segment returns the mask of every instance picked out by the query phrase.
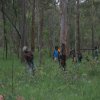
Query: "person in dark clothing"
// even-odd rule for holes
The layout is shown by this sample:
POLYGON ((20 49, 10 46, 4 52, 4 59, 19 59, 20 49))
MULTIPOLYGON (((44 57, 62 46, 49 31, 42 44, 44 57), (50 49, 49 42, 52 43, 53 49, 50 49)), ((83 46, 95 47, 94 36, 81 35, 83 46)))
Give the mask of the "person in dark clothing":
POLYGON ((78 54, 78 62, 81 62, 83 57, 82 58, 82 53, 80 51, 78 54))
POLYGON ((66 63, 66 51, 65 44, 62 44, 61 47, 60 58, 60 62, 61 68, 62 66, 64 71, 65 71, 66 63))
POLYGON ((34 68, 33 55, 31 50, 30 52, 26 46, 24 46, 23 49, 23 53, 24 59, 27 65, 27 69, 28 69, 30 73, 33 73, 35 69, 34 68))
POLYGON ((83 57, 82 58, 82 53, 80 51, 78 54, 78 59, 76 59, 75 49, 74 49, 70 51, 70 55, 72 58, 72 60, 75 64, 77 62, 81 62, 83 57))
POLYGON ((73 61, 75 64, 76 60, 75 51, 75 49, 73 49, 70 51, 70 55, 72 59, 72 63, 73 61))

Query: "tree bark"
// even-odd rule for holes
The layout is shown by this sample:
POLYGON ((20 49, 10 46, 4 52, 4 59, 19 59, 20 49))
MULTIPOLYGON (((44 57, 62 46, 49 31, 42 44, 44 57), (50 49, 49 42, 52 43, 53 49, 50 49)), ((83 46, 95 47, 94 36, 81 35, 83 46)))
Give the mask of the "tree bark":
POLYGON ((23 53, 22 49, 23 47, 28 45, 27 40, 27 38, 26 35, 27 37, 26 32, 26 0, 21 0, 19 1, 20 5, 19 6, 21 7, 20 12, 20 26, 21 40, 21 61, 23 61, 23 53))
POLYGON ((79 0, 76 0, 76 18, 75 19, 76 23, 75 27, 76 25, 75 34, 75 49, 76 59, 78 62, 78 55, 80 52, 80 41, 81 43, 80 38, 80 15, 79 4, 79 0))
POLYGON ((92 10, 91 8, 92 12, 91 10, 92 23, 91 28, 92 36, 91 40, 92 46, 91 44, 92 48, 92 56, 94 56, 94 49, 93 51, 94 47, 94 0, 92 0, 92 10))
POLYGON ((42 1, 37 0, 39 1, 37 3, 38 17, 38 44, 39 58, 39 65, 41 65, 42 61, 42 57, 43 57, 42 53, 43 41, 43 31, 44 17, 44 10, 42 5, 42 1))
POLYGON ((3 23, 4 27, 3 32, 4 30, 4 46, 5 56, 7 60, 8 52, 8 48, 7 37, 6 24, 6 17, 4 13, 5 11, 5 5, 3 1, 1 0, 2 6, 1 10, 2 10, 3 23))
POLYGON ((67 8, 68 0, 60 0, 60 9, 61 13, 60 11, 61 15, 61 20, 60 24, 61 28, 60 35, 60 44, 63 44, 61 43, 65 44, 66 48, 66 53, 68 57, 69 53, 69 38, 68 29, 67 16, 67 8))
POLYGON ((32 26, 31 39, 31 50, 34 51, 35 47, 35 0, 33 0, 33 4, 32 13, 32 26))

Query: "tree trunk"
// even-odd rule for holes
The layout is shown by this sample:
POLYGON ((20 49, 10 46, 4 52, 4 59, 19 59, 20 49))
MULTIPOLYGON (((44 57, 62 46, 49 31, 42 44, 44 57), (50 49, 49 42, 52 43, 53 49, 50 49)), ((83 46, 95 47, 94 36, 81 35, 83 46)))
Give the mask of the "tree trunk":
MULTIPOLYGON (((12 29, 12 39, 14 43, 13 45, 14 45, 15 52, 16 52, 19 59, 20 55, 20 40, 19 36, 15 34, 15 30, 12 29), (15 41, 14 36, 16 36, 16 40, 15 41)), ((16 2, 17 1, 13 0, 13 6, 14 14, 13 21, 15 26, 17 26, 17 16, 18 18, 17 11, 16 2)))
POLYGON ((35 47, 35 0, 33 0, 33 4, 32 13, 32 26, 31 39, 31 50, 34 51, 35 47))
POLYGON ((94 0, 92 0, 92 8, 91 11, 92 9, 91 14, 92 19, 91 17, 92 21, 91 30, 92 34, 91 43, 92 43, 91 47, 92 45, 92 56, 94 56, 94 49, 93 51, 94 47, 94 0))
POLYGON ((61 13, 60 11, 61 15, 61 24, 60 22, 61 26, 60 37, 60 44, 63 44, 61 43, 65 44, 66 48, 66 53, 68 57, 69 53, 69 37, 68 30, 67 17, 67 8, 68 0, 60 0, 60 9, 61 13))
POLYGON ((44 12, 41 2, 43 1, 39 2, 39 0, 38 0, 37 4, 38 16, 38 44, 39 58, 39 65, 41 65, 42 61, 42 57, 43 57, 42 53, 43 41, 43 26, 44 16, 44 12))
POLYGON ((20 3, 21 4, 20 7, 21 5, 20 14, 22 14, 20 17, 20 24, 21 38, 21 61, 23 61, 23 53, 22 49, 23 47, 28 45, 27 43, 27 39, 26 35, 27 37, 26 32, 26 0, 21 0, 20 3))
POLYGON ((50 55, 52 58, 53 52, 54 47, 55 49, 55 38, 54 25, 54 11, 52 11, 50 16, 50 12, 49 15, 49 19, 48 17, 49 21, 48 19, 49 23, 48 21, 49 27, 48 25, 49 35, 49 47, 50 55))
POLYGON ((78 62, 78 55, 80 52, 80 17, 79 4, 79 0, 76 0, 76 16, 75 21, 76 19, 76 23, 75 27, 76 25, 75 34, 75 49, 76 59, 78 62))
POLYGON ((4 13, 5 9, 5 5, 3 1, 1 0, 2 6, 2 14, 3 20, 4 30, 3 28, 4 32, 4 46, 5 56, 7 60, 8 51, 8 48, 7 37, 6 24, 6 18, 4 13))

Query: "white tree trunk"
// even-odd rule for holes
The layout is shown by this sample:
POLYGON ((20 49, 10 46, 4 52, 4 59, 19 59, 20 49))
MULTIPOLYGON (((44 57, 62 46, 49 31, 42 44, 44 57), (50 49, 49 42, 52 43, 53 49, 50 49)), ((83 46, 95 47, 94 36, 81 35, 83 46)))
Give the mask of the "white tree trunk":
POLYGON ((60 0, 60 10, 61 16, 61 20, 60 27, 61 25, 60 38, 60 44, 63 44, 61 43, 65 44, 67 52, 68 55, 69 51, 69 39, 68 41, 69 37, 68 30, 67 17, 67 6, 68 0, 60 0))

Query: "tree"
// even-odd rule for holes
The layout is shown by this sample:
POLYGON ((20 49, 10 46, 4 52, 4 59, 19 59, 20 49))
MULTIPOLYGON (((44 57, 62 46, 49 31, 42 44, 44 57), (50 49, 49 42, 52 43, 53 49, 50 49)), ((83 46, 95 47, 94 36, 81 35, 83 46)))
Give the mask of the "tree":
POLYGON ((20 9, 20 25, 21 39, 21 59, 23 62, 23 55, 22 48, 26 45, 27 46, 28 45, 27 42, 26 31, 27 33, 26 28, 26 0, 20 0, 19 3, 20 5, 18 6, 22 7, 20 9))
POLYGON ((31 50, 34 51, 35 47, 35 0, 33 0, 32 15, 32 26, 31 39, 31 50))
POLYGON ((94 57, 94 49, 93 51, 94 47, 94 9, 95 11, 94 6, 94 0, 92 0, 92 6, 91 11, 91 15, 92 19, 91 17, 92 21, 91 28, 92 36, 91 40, 92 46, 91 44, 92 50, 92 54, 94 57))
POLYGON ((4 50, 6 55, 5 56, 7 60, 8 51, 8 48, 7 37, 6 24, 6 17, 4 11, 5 13, 5 2, 2 0, 1 0, 2 6, 1 11, 2 9, 2 14, 3 22, 4 30, 3 28, 4 32, 4 50))
POLYGON ((42 54, 43 40, 43 28, 44 22, 43 24, 44 20, 44 14, 43 1, 39 0, 37 0, 37 6, 38 20, 38 44, 39 58, 39 65, 41 65, 42 61, 42 56, 43 58, 42 54))
POLYGON ((61 20, 60 24, 61 28, 60 35, 60 44, 63 44, 61 43, 65 44, 66 48, 67 52, 66 50, 68 56, 69 52, 69 38, 68 29, 67 16, 67 8, 68 0, 60 0, 60 8, 61 20))
POLYGON ((80 52, 80 15, 79 4, 80 6, 79 0, 76 0, 76 17, 75 18, 76 22, 75 27, 76 25, 75 38, 75 47, 76 59, 78 62, 78 55, 80 52))

